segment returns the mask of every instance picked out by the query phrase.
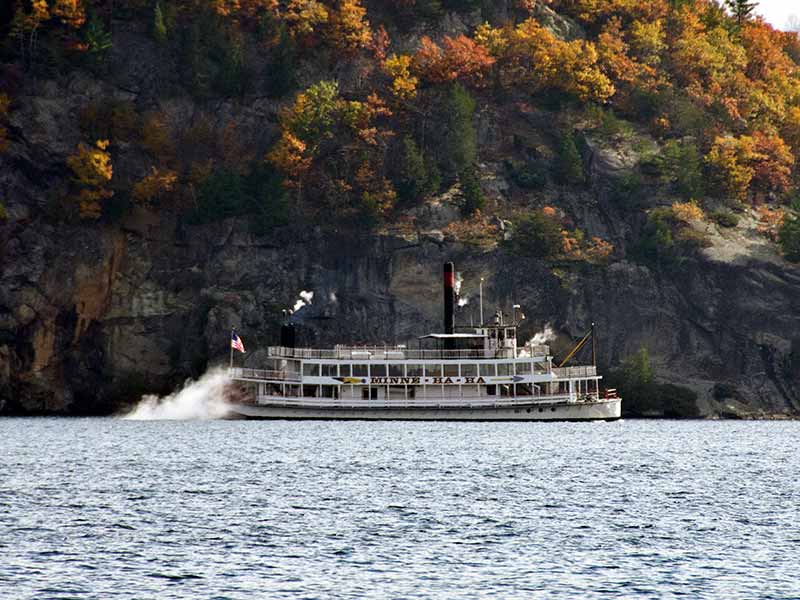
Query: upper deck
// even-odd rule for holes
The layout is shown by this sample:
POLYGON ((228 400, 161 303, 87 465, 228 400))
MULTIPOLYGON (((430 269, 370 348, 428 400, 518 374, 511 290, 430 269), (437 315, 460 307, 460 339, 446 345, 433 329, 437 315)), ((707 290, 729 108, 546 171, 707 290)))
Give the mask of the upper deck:
POLYGON ((392 346, 354 346, 338 345, 331 349, 320 349, 271 346, 267 350, 269 358, 338 360, 347 361, 408 361, 442 360, 452 361, 467 360, 483 360, 529 358, 546 359, 550 355, 549 345, 527 345, 521 348, 513 347, 470 349, 412 349, 402 345, 392 346))

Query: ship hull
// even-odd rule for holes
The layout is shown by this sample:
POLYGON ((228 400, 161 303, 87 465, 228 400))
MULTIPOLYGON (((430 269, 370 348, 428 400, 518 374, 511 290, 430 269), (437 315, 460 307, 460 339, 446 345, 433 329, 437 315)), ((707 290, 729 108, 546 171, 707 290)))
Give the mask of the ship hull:
POLYGON ((469 408, 450 407, 444 408, 330 408, 245 404, 231 404, 232 417, 240 418, 290 420, 407 420, 436 421, 582 421, 601 420, 612 421, 620 418, 620 399, 610 399, 605 401, 580 403, 562 403, 550 405, 540 405, 504 407, 469 408))

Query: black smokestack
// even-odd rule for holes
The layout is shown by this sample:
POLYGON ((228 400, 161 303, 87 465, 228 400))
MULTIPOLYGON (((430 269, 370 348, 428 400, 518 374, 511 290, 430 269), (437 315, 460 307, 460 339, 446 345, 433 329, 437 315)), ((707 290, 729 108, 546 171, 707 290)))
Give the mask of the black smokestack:
POLYGON ((444 306, 444 333, 449 334, 454 333, 454 308, 455 304, 454 277, 454 266, 452 262, 448 262, 444 264, 443 274, 444 306))
POLYGON ((281 326, 280 346, 287 348, 295 348, 295 329, 294 325, 290 324, 285 324, 281 326))

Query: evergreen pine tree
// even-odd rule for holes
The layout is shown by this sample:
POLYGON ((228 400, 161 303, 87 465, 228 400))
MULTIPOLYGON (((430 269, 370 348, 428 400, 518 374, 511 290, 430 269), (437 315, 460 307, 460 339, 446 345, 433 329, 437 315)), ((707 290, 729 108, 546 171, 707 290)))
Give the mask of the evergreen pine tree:
POLYGON ((455 167, 455 171, 459 173, 474 165, 477 158, 477 142, 475 129, 472 122, 475 109, 475 102, 467 90, 459 84, 455 84, 452 88, 448 104, 450 155, 455 167))
POLYGON ((748 0, 725 0, 725 5, 730 10, 732 15, 736 20, 739 27, 741 27, 751 16, 758 3, 748 0))
POLYGON ((162 44, 167 42, 168 32, 165 15, 160 2, 156 2, 154 12, 153 36, 158 43, 162 44))
POLYGON ((561 184, 578 185, 585 182, 585 176, 583 168, 583 163, 572 133, 568 131, 562 135, 559 152, 556 158, 555 169, 555 177, 561 184))

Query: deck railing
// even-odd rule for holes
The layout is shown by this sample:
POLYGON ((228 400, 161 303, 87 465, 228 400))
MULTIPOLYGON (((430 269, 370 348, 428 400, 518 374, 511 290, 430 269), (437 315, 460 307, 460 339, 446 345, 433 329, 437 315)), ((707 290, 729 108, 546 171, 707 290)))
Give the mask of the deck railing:
POLYGON ((301 377, 300 373, 283 370, 278 371, 274 370, 267 370, 243 368, 230 368, 228 372, 230 377, 235 379, 268 380, 280 380, 292 382, 301 382, 301 377))
POLYGON ((577 404, 608 401, 592 394, 579 396, 561 395, 502 397, 470 397, 426 399, 353 399, 308 397, 293 397, 260 395, 255 398, 254 404, 264 406, 282 406, 316 408, 464 408, 524 406, 543 406, 561 403, 577 404))
POLYGON ((579 378, 584 377, 594 377, 597 373, 596 366, 586 365, 588 366, 582 366, 562 367, 560 368, 554 367, 551 372, 559 379, 579 378))
POLYGON ((358 361, 413 360, 464 360, 473 359, 477 360, 508 359, 519 358, 524 356, 545 357, 549 355, 549 347, 545 345, 527 346, 515 349, 505 348, 489 351, 483 349, 465 350, 412 349, 394 346, 366 346, 362 347, 340 346, 330 349, 293 348, 274 346, 268 347, 268 356, 275 358, 312 359, 324 359, 358 361))

